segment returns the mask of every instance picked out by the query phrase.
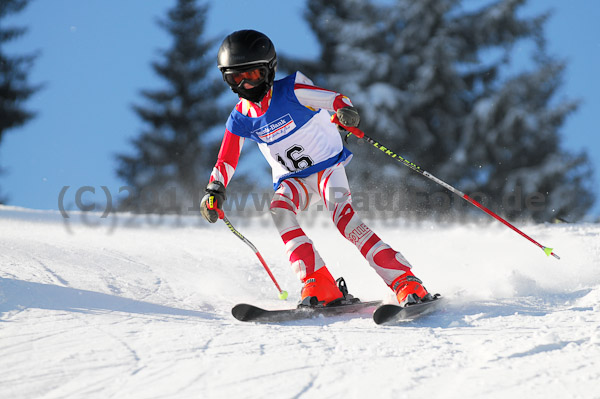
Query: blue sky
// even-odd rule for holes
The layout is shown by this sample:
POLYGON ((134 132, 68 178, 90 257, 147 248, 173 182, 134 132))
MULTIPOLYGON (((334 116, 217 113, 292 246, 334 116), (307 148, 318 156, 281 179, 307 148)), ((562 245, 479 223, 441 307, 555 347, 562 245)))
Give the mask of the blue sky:
MULTIPOLYGON (((8 204, 35 209, 58 209, 58 197, 62 187, 106 186, 115 194, 124 183, 115 174, 114 154, 131 151, 129 140, 139 134, 143 125, 131 108, 132 103, 141 103, 140 89, 160 89, 164 83, 152 71, 150 63, 159 59, 158 51, 169 47, 169 37, 156 23, 176 1, 118 0, 34 0, 23 12, 6 19, 5 24, 29 27, 28 33, 5 48, 11 54, 25 54, 41 51, 29 77, 32 84, 44 83, 44 88, 27 102, 28 108, 38 112, 38 116, 23 127, 7 132, 0 147, 0 163, 6 173, 0 177, 1 193, 10 197, 8 204)), ((594 186, 600 192, 600 137, 597 117, 600 105, 600 30, 597 18, 600 13, 600 2, 590 1, 530 0, 522 12, 528 14, 551 10, 555 12, 545 27, 549 52, 568 61, 564 84, 558 97, 582 100, 579 110, 568 119, 562 130, 563 145, 572 152, 587 149, 595 167, 594 186)), ((279 51, 290 55, 310 57, 318 54, 318 44, 303 18, 303 1, 263 0, 252 7, 248 1, 230 1, 211 1, 206 35, 220 39, 232 31, 247 28, 259 30, 271 37, 279 51)), ((600 215, 600 203, 592 211, 593 216, 600 215)), ((527 46, 516 46, 515 51, 526 51, 527 46)))

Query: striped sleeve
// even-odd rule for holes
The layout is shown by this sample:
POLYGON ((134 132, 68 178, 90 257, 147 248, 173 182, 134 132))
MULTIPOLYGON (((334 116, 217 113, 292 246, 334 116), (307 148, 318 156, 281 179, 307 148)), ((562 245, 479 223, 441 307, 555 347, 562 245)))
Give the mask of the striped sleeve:
POLYGON ((331 111, 336 111, 341 108, 353 105, 349 98, 339 93, 329 90, 314 86, 313 82, 300 72, 297 72, 294 88, 294 92, 299 102, 303 105, 314 110, 321 109, 325 109, 331 111))
POLYGON ((209 182, 215 181, 219 181, 223 183, 226 188, 233 175, 237 166, 242 147, 244 142, 244 138, 235 135, 226 129, 222 142, 217 161, 212 171, 209 182))

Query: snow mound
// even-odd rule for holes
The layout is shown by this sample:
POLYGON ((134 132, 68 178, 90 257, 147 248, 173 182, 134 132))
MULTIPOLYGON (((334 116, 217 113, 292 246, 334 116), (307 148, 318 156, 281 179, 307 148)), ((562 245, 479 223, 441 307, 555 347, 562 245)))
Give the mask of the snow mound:
MULTIPOLYGON (((392 326, 377 326, 367 317, 341 317, 276 324, 240 324, 229 315, 232 305, 243 301, 273 308, 295 306, 300 286, 288 266, 278 234, 267 219, 231 221, 258 247, 283 289, 291 293, 288 301, 277 300, 277 291, 253 253, 221 223, 210 226, 196 218, 123 215, 76 214, 65 220, 60 213, 0 206, 0 357, 2 397, 16 398, 185 398, 276 397, 280 398, 377 397, 503 398, 508 397, 598 397, 597 382, 600 377, 600 225, 594 224, 519 226, 542 244, 555 247, 562 260, 549 257, 521 237, 499 224, 446 225, 375 221, 369 224, 384 240, 407 256, 430 291, 442 293, 447 300, 441 311, 421 319, 392 326)), ((391 293, 351 244, 345 241, 325 218, 311 222, 306 229, 335 276, 344 276, 352 293, 364 299, 391 299, 391 293)))

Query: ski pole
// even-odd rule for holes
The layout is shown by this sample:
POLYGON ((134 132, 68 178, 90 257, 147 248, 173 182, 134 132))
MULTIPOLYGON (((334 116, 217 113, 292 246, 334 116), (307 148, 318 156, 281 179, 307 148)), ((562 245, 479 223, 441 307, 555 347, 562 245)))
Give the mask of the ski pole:
POLYGON ((351 134, 355 134, 357 137, 362 138, 367 142, 387 155, 416 172, 435 182, 455 194, 459 196, 465 200, 502 223, 528 240, 542 249, 547 256, 553 255, 557 260, 561 258, 553 252, 553 249, 542 245, 507 221, 478 202, 464 193, 426 171, 414 163, 399 155, 393 151, 366 135, 360 129, 352 127, 347 127, 340 124, 336 114, 331 120, 349 131, 346 140, 351 134))
POLYGON ((264 259, 256 247, 242 234, 234 227, 224 214, 222 219, 230 230, 232 232, 253 250, 255 254, 270 277, 279 292, 279 299, 283 300, 287 299, 288 295, 287 291, 282 290, 276 280, 270 269, 267 265, 264 259))

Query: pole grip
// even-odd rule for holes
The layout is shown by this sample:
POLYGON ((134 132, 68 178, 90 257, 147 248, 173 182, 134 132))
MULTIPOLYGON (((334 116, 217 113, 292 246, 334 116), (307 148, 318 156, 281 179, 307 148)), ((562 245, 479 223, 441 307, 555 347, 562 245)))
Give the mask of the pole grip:
POLYGON ((336 124, 340 126, 347 131, 350 132, 359 138, 363 138, 365 135, 363 131, 356 127, 352 127, 343 125, 342 124, 339 120, 337 114, 335 114, 331 117, 331 121, 336 124))

